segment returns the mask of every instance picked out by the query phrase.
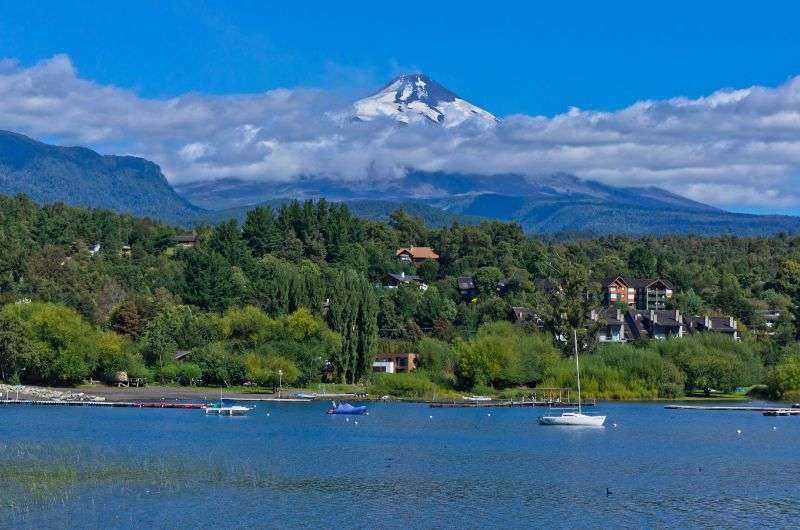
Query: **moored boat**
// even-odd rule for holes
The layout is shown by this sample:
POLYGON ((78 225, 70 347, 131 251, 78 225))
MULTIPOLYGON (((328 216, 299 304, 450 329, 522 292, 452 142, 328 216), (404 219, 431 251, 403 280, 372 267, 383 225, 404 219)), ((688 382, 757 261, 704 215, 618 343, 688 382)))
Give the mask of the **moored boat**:
POLYGON ((559 416, 542 416, 538 418, 538 424, 543 425, 576 426, 585 426, 602 427, 607 416, 599 416, 587 415, 582 413, 581 398, 580 373, 580 369, 577 344, 577 333, 573 329, 574 349, 576 363, 578 404, 577 412, 564 412, 559 416))
POLYGON ((337 404, 336 402, 332 402, 332 407, 325 412, 330 415, 360 415, 366 413, 368 407, 361 405, 363 406, 354 406, 348 403, 343 403, 337 404))
POLYGON ((235 405, 227 406, 222 403, 215 403, 211 405, 204 407, 205 414, 209 415, 230 416, 242 416, 248 414, 252 408, 243 406, 235 405))

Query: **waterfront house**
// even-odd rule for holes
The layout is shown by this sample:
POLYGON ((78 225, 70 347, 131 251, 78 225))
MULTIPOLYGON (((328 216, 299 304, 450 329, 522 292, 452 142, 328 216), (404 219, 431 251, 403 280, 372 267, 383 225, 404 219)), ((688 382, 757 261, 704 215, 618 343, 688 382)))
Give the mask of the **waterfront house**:
POLYGON ((697 315, 683 317, 688 333, 707 332, 712 332, 721 333, 729 336, 735 341, 739 341, 738 330, 738 326, 736 320, 731 316, 719 316, 697 315))
POLYGON ((382 373, 403 373, 413 371, 417 368, 418 355, 414 353, 406 352, 404 353, 385 353, 377 355, 372 365, 373 372, 382 373))
POLYGON ((608 307, 620 303, 635 309, 644 310, 661 310, 666 309, 668 300, 673 297, 674 286, 668 280, 658 279, 625 278, 619 276, 604 278, 601 282, 603 289, 605 303, 608 307))
POLYGON ((667 306, 667 300, 672 298, 674 287, 670 281, 662 279, 628 279, 629 284, 636 290, 635 301, 635 306, 637 309, 650 310, 664 310, 667 306))
POLYGON ((193 248, 197 243, 197 234, 193 232, 188 234, 177 235, 173 237, 173 243, 180 247, 189 248, 193 248))
POLYGON ((474 278, 471 276, 461 276, 457 278, 457 283, 459 292, 464 299, 471 299, 477 296, 479 292, 474 282, 474 278))
POLYGON ((418 275, 406 274, 404 271, 399 273, 388 273, 384 278, 383 286, 386 288, 397 288, 403 285, 417 285, 422 290, 427 290, 427 286, 418 275))
POLYGON ((631 318, 634 322, 634 326, 639 330, 645 331, 648 338, 661 339, 684 336, 686 332, 685 326, 679 310, 637 310, 629 311, 631 318), (641 326, 636 326, 637 321, 641 326))
POLYGON ((537 291, 541 292, 548 295, 553 295, 557 293, 561 293, 564 291, 559 284, 549 279, 536 279, 534 282, 537 291))
POLYGON ((396 253, 396 257, 399 261, 409 263, 418 264, 430 260, 439 260, 439 255, 430 247, 418 247, 412 246, 410 247, 405 247, 397 249, 396 253))
POLYGON ((617 308, 611 307, 602 309, 600 311, 592 310, 590 314, 590 319, 594 321, 598 321, 602 324, 597 333, 597 338, 599 342, 624 342, 634 337, 627 321, 628 312, 617 308))
POLYGON ((635 300, 636 290, 623 278, 618 276, 605 278, 600 282, 603 288, 605 303, 608 307, 620 303, 624 304, 627 306, 631 306, 635 305, 635 300))

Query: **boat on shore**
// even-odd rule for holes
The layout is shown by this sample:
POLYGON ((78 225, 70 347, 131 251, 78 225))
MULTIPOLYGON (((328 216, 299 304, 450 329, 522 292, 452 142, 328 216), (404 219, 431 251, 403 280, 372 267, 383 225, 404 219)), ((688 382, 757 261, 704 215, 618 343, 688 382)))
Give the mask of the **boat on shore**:
POLYGON ((473 395, 471 396, 463 396, 463 399, 466 400, 473 402, 483 402, 492 401, 493 399, 492 397, 488 396, 473 395))
POLYGON ((332 402, 332 407, 326 411, 326 414, 331 415, 360 415, 365 414, 367 410, 367 406, 354 406, 349 403, 343 403, 337 404, 336 402, 332 402))
POLYGON ((576 360, 578 406, 576 412, 571 411, 565 412, 558 416, 542 416, 538 418, 538 424, 543 425, 570 426, 581 426, 602 427, 607 416, 601 415, 594 416, 582 413, 581 399, 580 370, 577 342, 577 332, 573 330, 575 360, 576 360))

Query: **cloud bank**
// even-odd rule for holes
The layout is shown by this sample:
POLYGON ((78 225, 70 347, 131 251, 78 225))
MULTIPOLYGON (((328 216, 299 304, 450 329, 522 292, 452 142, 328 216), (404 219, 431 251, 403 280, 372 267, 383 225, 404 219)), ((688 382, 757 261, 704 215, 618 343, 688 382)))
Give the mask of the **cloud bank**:
POLYGON ((86 145, 105 153, 135 154, 157 162, 172 183, 231 177, 259 180, 288 181, 305 174, 353 180, 398 177, 408 168, 485 174, 514 173, 534 175, 564 172, 614 185, 664 187, 693 199, 723 207, 745 207, 775 210, 800 207, 800 75, 777 87, 753 87, 737 90, 721 90, 702 98, 641 101, 614 113, 575 109, 552 117, 517 115, 504 117, 500 126, 490 129, 466 126, 449 129, 427 125, 398 126, 387 121, 353 122, 345 118, 350 103, 335 93, 312 89, 279 89, 262 93, 222 96, 191 93, 165 100, 141 98, 133 91, 81 79, 68 56, 60 55, 26 68, 11 60, 0 60, 0 127, 61 144, 86 145))

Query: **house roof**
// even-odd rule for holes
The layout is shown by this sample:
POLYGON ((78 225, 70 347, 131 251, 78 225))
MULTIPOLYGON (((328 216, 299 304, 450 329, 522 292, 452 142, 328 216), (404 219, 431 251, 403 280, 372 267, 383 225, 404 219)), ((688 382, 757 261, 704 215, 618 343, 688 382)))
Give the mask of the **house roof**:
POLYGON ((719 316, 721 317, 710 317, 711 325, 711 329, 715 331, 726 332, 735 332, 737 329, 735 320, 733 320, 733 325, 731 325, 731 317, 719 316))
POLYGON ((601 280, 602 287, 608 287, 613 284, 619 281, 619 282, 624 284, 629 285, 625 278, 618 276, 609 276, 611 277, 606 277, 601 280))
POLYGON ((197 234, 184 234, 182 235, 177 235, 173 237, 173 241, 177 243, 193 243, 197 241, 197 234))
POLYGON ((552 293, 556 292, 560 290, 560 286, 556 283, 549 279, 538 279, 533 282, 538 290, 547 293, 552 293))
POLYGON ((654 284, 659 282, 663 284, 666 289, 672 290, 674 287, 672 283, 668 280, 663 279, 659 278, 650 279, 636 278, 622 278, 629 286, 637 289, 650 287, 654 284))
POLYGON ((412 258, 421 259, 438 259, 439 255, 430 247, 413 247, 405 247, 397 249, 396 256, 399 256, 403 254, 409 254, 412 258))
POLYGON ((514 316, 517 321, 534 320, 538 320, 538 316, 530 309, 525 307, 518 306, 514 306, 510 309, 512 309, 514 316))
POLYGON ((676 310, 636 310, 635 313, 639 315, 642 320, 650 320, 651 313, 655 316, 655 320, 657 325, 665 327, 678 327, 683 324, 680 313, 676 310))
POLYGON ((405 274, 399 273, 388 273, 387 276, 394 279, 399 282, 402 283, 420 282, 422 281, 420 277, 416 275, 405 274))
POLYGON ((619 311, 615 308, 611 307, 601 309, 597 314, 597 319, 605 321, 609 325, 615 326, 624 324, 624 313, 619 311))
POLYGON ((191 350, 177 350, 174 357, 174 360, 179 360, 184 358, 191 353, 191 350))
POLYGON ((457 280, 459 290, 470 290, 475 288, 474 281, 473 277, 469 276, 459 276, 457 280))

